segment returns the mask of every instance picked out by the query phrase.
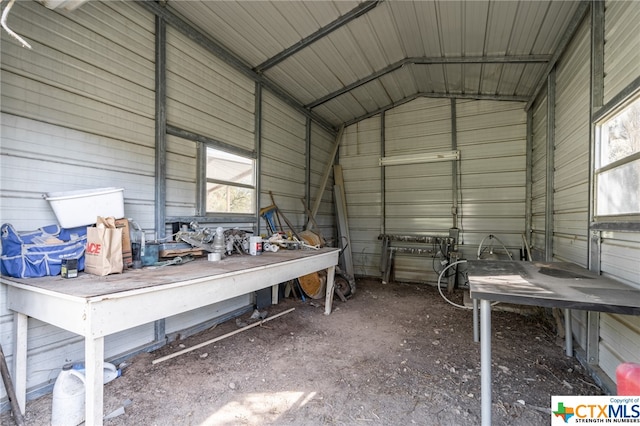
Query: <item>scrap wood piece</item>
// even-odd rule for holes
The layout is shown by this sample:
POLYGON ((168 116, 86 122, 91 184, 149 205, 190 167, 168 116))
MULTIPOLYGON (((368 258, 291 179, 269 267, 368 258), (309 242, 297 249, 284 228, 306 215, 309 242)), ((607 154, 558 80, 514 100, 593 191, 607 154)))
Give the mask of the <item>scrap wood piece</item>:
MULTIPOLYGON (((326 165, 325 169, 317 194, 316 198, 311 210, 311 216, 315 217, 317 214, 322 200, 322 196, 324 193, 335 158, 341 142, 344 131, 344 123, 340 128, 336 137, 332 151, 326 165)), ((308 222, 306 229, 310 229, 312 222, 308 222)))
POLYGON ((274 319, 291 312, 295 310, 295 308, 291 308, 287 310, 266 318, 262 320, 248 325, 244 327, 201 343, 189 348, 186 348, 182 350, 166 356, 153 360, 152 363, 154 365, 167 360, 203 347, 239 333, 254 327, 261 325, 266 322, 274 319))

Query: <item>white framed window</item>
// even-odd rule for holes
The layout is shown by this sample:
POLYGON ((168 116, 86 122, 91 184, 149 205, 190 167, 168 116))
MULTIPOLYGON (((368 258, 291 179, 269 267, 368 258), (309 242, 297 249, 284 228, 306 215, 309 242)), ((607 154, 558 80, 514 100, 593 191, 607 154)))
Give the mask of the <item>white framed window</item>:
POLYGON ((636 95, 633 99, 620 107, 596 124, 595 177, 595 215, 597 220, 640 220, 640 95, 636 95))
POLYGON ((254 214, 256 210, 256 160, 249 156, 245 156, 227 152, 207 145, 206 150, 206 175, 205 196, 206 214, 254 214))

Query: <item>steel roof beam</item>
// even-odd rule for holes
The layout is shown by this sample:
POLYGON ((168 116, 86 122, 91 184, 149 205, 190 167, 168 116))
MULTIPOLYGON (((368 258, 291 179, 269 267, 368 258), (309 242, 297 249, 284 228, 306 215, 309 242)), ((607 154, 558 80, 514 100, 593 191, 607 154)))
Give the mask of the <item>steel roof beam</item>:
POLYGON ((488 100, 522 102, 527 102, 530 98, 527 96, 515 96, 499 95, 477 94, 466 94, 444 93, 419 92, 409 96, 373 111, 348 121, 343 124, 347 127, 365 119, 370 118, 381 113, 421 97, 434 98, 457 99, 488 100))
POLYGON ((322 38, 345 25, 351 21, 367 13, 379 4, 382 0, 370 0, 362 3, 358 6, 315 32, 289 47, 255 67, 254 71, 258 73, 262 73, 268 69, 273 67, 283 61, 322 38))
POLYGON ((525 107, 525 111, 529 110, 540 92, 546 85, 548 76, 556 65, 559 58, 563 55, 574 36, 577 32, 584 17, 590 6, 590 2, 586 1, 581 1, 579 4, 577 9, 565 31, 559 43, 557 48, 548 64, 547 68, 540 78, 525 107))
POLYGON ((551 55, 521 55, 517 56, 488 56, 466 57, 417 57, 405 58, 348 85, 338 90, 324 96, 309 104, 304 107, 311 109, 363 85, 401 68, 407 65, 423 65, 446 64, 510 64, 533 63, 548 63, 551 58, 551 55))
POLYGON ((252 70, 249 65, 212 39, 201 32, 169 10, 152 0, 136 0, 136 2, 144 7, 152 13, 163 18, 169 24, 178 30, 206 50, 212 53, 237 70, 254 81, 259 82, 287 104, 303 113, 306 116, 310 118, 332 133, 336 134, 336 128, 325 119, 306 108, 289 94, 280 87, 263 76, 252 70))

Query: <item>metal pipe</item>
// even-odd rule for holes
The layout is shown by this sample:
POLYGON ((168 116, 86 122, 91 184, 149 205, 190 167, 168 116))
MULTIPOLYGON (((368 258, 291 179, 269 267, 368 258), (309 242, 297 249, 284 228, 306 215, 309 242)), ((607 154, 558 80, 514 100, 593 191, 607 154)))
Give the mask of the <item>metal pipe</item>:
POLYGON ((481 422, 482 426, 492 426, 492 415, 491 411, 492 403, 491 363, 491 305, 489 300, 483 299, 480 301, 481 313, 481 378, 481 422))
POLYGON ((477 342, 476 343, 480 341, 479 330, 479 320, 478 316, 479 312, 478 299, 473 298, 475 299, 472 299, 473 305, 473 326, 474 342, 477 342))
POLYGON ((565 331, 565 347, 566 355, 570 357, 573 356, 572 333, 572 327, 571 310, 567 308, 568 309, 564 309, 565 331))

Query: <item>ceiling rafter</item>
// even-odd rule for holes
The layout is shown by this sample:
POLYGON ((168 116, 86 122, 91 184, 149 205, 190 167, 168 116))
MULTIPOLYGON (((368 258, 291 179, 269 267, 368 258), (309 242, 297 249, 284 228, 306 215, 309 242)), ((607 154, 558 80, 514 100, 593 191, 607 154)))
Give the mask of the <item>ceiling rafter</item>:
POLYGON ((446 64, 510 64, 533 63, 548 63, 551 58, 551 55, 514 55, 512 56, 481 56, 449 57, 420 57, 406 58, 396 62, 359 80, 349 84, 342 88, 326 95, 309 104, 305 105, 305 108, 312 109, 350 91, 407 65, 423 65, 446 64))
POLYGON ((540 92, 545 85, 548 76, 556 65, 559 59, 565 51, 579 29, 584 16, 591 7, 590 2, 584 1, 579 3, 579 5, 564 33, 551 59, 548 63, 547 68, 540 78, 525 107, 525 111, 529 110, 540 92))
POLYGON ((383 0, 369 0, 362 3, 355 8, 315 32, 289 47, 255 67, 254 71, 258 73, 264 73, 267 69, 271 68, 305 48, 355 19, 367 13, 378 5, 383 0))
POLYGON ((530 99, 528 96, 514 96, 500 95, 478 94, 446 93, 418 92, 402 99, 391 103, 374 111, 365 114, 345 122, 343 126, 347 127, 361 121, 372 117, 388 110, 392 109, 421 97, 434 98, 457 99, 486 100, 508 101, 517 102, 526 102, 530 99))

